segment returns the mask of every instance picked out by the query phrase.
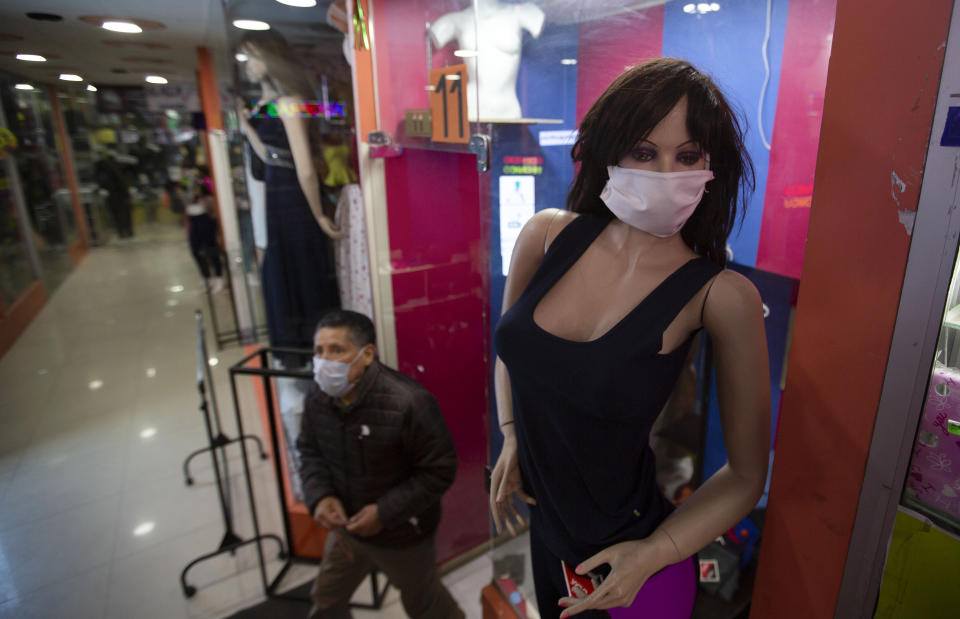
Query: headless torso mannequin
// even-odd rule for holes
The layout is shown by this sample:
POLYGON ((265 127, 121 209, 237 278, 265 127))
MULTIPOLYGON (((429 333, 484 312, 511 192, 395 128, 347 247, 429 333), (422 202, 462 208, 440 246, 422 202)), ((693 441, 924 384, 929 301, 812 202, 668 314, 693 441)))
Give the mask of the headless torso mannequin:
MULTIPOLYGON (((497 529, 521 520, 512 505, 513 496, 532 504, 531 546, 540 615, 545 618, 575 616, 619 618, 678 619, 691 616, 697 581, 690 557, 745 516, 762 494, 769 458, 769 376, 761 299, 752 284, 738 273, 721 269, 723 247, 733 223, 738 186, 747 164, 729 108, 712 82, 681 61, 663 58, 631 69, 613 83, 584 118, 574 153, 582 166, 570 196, 572 211, 542 210, 527 223, 516 244, 504 295, 504 313, 497 330, 496 397, 504 444, 492 475, 491 509, 497 529), (647 446, 649 428, 670 391, 655 383, 676 380, 692 334, 702 327, 709 333, 715 348, 720 413, 729 461, 675 510, 656 488, 652 459, 647 446), (648 231, 617 217, 606 189, 614 183, 608 174, 650 178, 653 183, 684 177, 704 178, 709 153, 713 179, 693 202, 697 207, 681 232, 648 231), (566 597, 560 559, 582 574, 597 571, 606 578, 589 597, 566 597), (690 136, 687 95, 671 99, 667 93, 691 92, 693 114, 704 114, 700 135, 690 136), (644 117, 660 120, 643 126, 644 117)), ((651 211, 655 202, 627 192, 626 201, 637 209, 651 211)))
POLYGON ((477 98, 479 93, 479 117, 485 120, 509 120, 521 118, 522 114, 516 91, 516 82, 520 64, 523 35, 525 30, 535 38, 540 35, 544 22, 544 12, 533 3, 502 5, 496 0, 479 0, 476 17, 472 6, 460 11, 444 15, 431 24, 429 31, 431 42, 436 48, 442 48, 455 39, 463 50, 476 50, 480 56, 465 58, 468 72, 467 89, 469 120, 478 120, 477 98), (475 27, 475 16, 479 21, 475 27))

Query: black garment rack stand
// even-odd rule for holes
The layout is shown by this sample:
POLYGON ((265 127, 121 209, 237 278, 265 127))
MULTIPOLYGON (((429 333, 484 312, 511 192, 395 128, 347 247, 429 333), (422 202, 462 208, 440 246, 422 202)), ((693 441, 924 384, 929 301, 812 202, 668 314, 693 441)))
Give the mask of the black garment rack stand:
POLYGON ((187 583, 187 574, 195 565, 224 553, 235 554, 236 549, 252 543, 257 543, 261 571, 265 570, 263 553, 259 542, 266 539, 276 540, 280 547, 279 555, 282 560, 286 555, 283 542, 278 536, 271 534, 260 534, 258 529, 253 537, 243 540, 234 530, 230 484, 229 464, 226 449, 229 444, 238 442, 243 446, 244 474, 249 488, 250 477, 245 441, 252 440, 256 442, 263 460, 267 457, 257 436, 240 434, 236 439, 228 439, 222 431, 213 382, 209 369, 202 315, 198 309, 195 314, 197 325, 197 383, 200 399, 200 409, 203 415, 209 446, 199 450, 190 455, 183 464, 188 486, 194 483, 188 472, 188 464, 193 457, 205 452, 210 452, 220 506, 225 528, 225 532, 217 549, 193 560, 182 570, 180 578, 182 590, 185 597, 193 597, 197 588, 187 583), (207 397, 208 390, 213 411, 212 417, 207 397))
MULTIPOLYGON (((212 452, 233 443, 248 440, 255 442, 259 453, 260 459, 265 461, 268 457, 263 448, 263 444, 257 436, 250 434, 242 434, 232 439, 226 436, 222 430, 222 425, 213 384, 212 375, 210 375, 205 343, 205 334, 202 323, 201 313, 197 309, 196 314, 198 325, 198 342, 202 342, 202 350, 198 348, 198 364, 202 361, 204 365, 202 372, 199 366, 197 378, 201 401, 200 408, 203 414, 206 425, 209 431, 211 424, 211 418, 209 408, 206 400, 204 378, 209 385, 209 396, 213 414, 212 419, 212 426, 213 438, 208 437, 208 446, 197 449, 186 457, 182 466, 186 486, 193 485, 193 479, 190 473, 190 463, 196 457, 208 452, 212 452)), ((229 508, 229 485, 228 483, 226 496, 229 508)), ((229 479, 228 469, 225 477, 229 479)), ((225 460, 222 465, 228 466, 225 460)))
MULTIPOLYGON (((260 378, 267 411, 268 429, 279 503, 288 551, 283 559, 284 564, 272 581, 268 579, 262 547, 257 543, 262 584, 267 597, 310 603, 309 598, 278 591, 283 579, 294 563, 318 565, 319 559, 297 555, 293 542, 292 527, 289 514, 285 508, 286 502, 284 473, 281 459, 285 456, 279 442, 279 430, 274 403, 272 378, 295 378, 313 380, 313 375, 309 371, 273 368, 269 362, 272 355, 300 358, 307 362, 314 353, 309 350, 274 347, 262 347, 230 366, 231 389, 238 432, 242 435, 243 425, 237 388, 237 376, 251 376, 260 378), (258 360, 258 367, 248 365, 254 359, 258 360)), ((387 580, 380 587, 378 570, 371 571, 371 604, 351 602, 350 607, 363 609, 380 610, 390 584, 387 580)), ((258 516, 247 456, 245 443, 241 441, 242 460, 254 530, 254 539, 261 537, 258 516)))

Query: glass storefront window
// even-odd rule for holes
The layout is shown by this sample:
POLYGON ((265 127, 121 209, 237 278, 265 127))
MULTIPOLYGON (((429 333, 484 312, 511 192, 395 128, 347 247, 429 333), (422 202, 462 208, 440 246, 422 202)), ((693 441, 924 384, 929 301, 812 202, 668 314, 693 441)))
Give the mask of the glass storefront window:
MULTIPOLYGON (((728 240, 729 267, 743 273, 757 286, 766 306, 774 428, 784 382, 785 362, 809 216, 825 86, 836 4, 829 1, 800 9, 797 2, 694 4, 678 1, 643 3, 586 1, 576 5, 534 2, 425 0, 400 3, 373 0, 379 129, 405 148, 401 156, 385 159, 390 243, 390 265, 400 369, 436 391, 443 407, 456 410, 465 429, 485 407, 488 465, 495 462, 501 439, 493 397, 492 368, 496 355, 491 336, 498 323, 511 253, 520 229, 538 210, 563 208, 576 170, 569 154, 583 116, 611 81, 631 65, 662 56, 684 58, 710 76, 727 96, 745 130, 745 143, 757 175, 744 220, 728 240), (440 141, 430 134, 440 115, 456 117, 463 102, 473 144, 440 141), (466 65, 458 87, 436 81, 436 69, 466 65), (430 107, 440 90, 463 97, 445 97, 446 107, 430 107), (477 150, 487 157, 478 168, 477 150), (486 379, 475 384, 468 378, 479 375, 486 379), (476 190, 464 188, 476 178, 476 190)), ((726 461, 710 354, 691 355, 672 400, 655 427, 659 482, 670 500, 680 502, 726 461)), ((536 616, 532 577, 524 538, 497 545, 492 554, 495 581, 525 616, 536 616)), ((458 510, 460 550, 484 524, 458 510)), ((467 440, 460 447, 462 471, 473 475, 477 445, 467 440)), ((484 512, 483 499, 455 486, 456 502, 484 512)), ((750 549, 756 541, 757 527, 745 521, 736 531, 750 530, 750 549)), ((743 553, 743 567, 750 565, 750 552, 743 553)))
POLYGON ((14 155, 29 218, 29 223, 40 259, 44 281, 49 292, 57 288, 73 268, 68 248, 79 236, 70 194, 62 168, 48 90, 38 86, 31 90, 16 89, 15 85, 19 80, 7 75, 0 75, 0 96, 8 128, 18 140, 19 146, 14 155))
POLYGON ((36 279, 28 254, 28 250, 21 233, 20 219, 16 210, 13 189, 6 162, 0 160, 0 302, 7 310, 19 298, 36 279))
POLYGON ((944 529, 960 534, 960 260, 955 266, 948 294, 942 325, 912 457, 906 486, 903 495, 903 504, 924 514, 944 529))

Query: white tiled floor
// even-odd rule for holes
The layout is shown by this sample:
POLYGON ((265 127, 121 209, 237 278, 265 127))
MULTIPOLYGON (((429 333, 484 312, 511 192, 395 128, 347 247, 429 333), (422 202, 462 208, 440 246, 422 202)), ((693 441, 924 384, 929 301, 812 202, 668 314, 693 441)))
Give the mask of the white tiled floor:
MULTIPOLYGON (((264 599, 253 546, 201 564, 189 573, 198 594, 187 600, 180 590, 179 573, 190 560, 217 547, 224 531, 209 458, 199 456, 190 467, 197 483, 187 488, 181 470, 183 458, 206 442, 195 385, 194 308, 206 309, 198 275, 179 227, 157 225, 138 229, 138 241, 94 249, 56 292, 22 337, 0 361, 0 618, 184 618, 225 616, 264 599), (150 528, 148 534, 134 535, 135 528, 150 528)), ((492 579, 490 560, 484 557, 444 577, 470 619, 480 618, 479 590, 492 579)), ((262 531, 278 533, 282 530, 271 465, 256 458, 251 460, 262 531)), ((241 348, 216 352, 220 362, 213 371, 226 432, 235 435, 227 368, 242 356, 241 348)), ((238 455, 233 455, 231 468, 237 532, 244 537, 252 532, 238 455)), ((404 618, 396 590, 392 590, 380 612, 355 611, 355 617, 404 618)), ((246 431, 263 435, 254 406, 245 406, 246 431)), ((292 585, 310 578, 316 569, 297 566, 286 581, 292 585)), ((357 600, 368 596, 367 586, 358 589, 357 600)), ((248 385, 241 397, 252 398, 248 385)))

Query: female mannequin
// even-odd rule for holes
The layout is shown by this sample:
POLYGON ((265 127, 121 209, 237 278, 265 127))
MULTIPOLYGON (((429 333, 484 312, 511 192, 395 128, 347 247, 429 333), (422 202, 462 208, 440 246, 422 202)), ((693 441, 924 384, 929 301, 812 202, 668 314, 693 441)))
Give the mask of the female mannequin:
POLYGON ((254 128, 244 113, 240 115, 241 128, 255 154, 266 164, 264 174, 267 198, 267 247, 263 262, 263 281, 271 346, 310 348, 313 327, 325 311, 339 306, 339 301, 330 239, 342 236, 329 216, 324 213, 319 177, 315 166, 307 120, 300 115, 300 104, 311 95, 310 85, 302 77, 285 41, 272 31, 247 35, 239 48, 248 56, 245 66, 247 78, 262 85, 261 99, 256 106, 261 112, 254 128), (265 116, 267 109, 278 111, 277 118, 265 116))
POLYGON ((492 476, 491 508, 497 528, 519 522, 512 495, 532 505, 531 546, 540 616, 681 618, 691 614, 697 581, 692 555, 744 517, 762 495, 768 462, 769 420, 769 377, 761 298, 752 284, 736 272, 724 270, 726 239, 735 223, 739 188, 752 189, 752 170, 737 123, 721 92, 708 78, 684 61, 660 58, 629 69, 612 83, 583 119, 572 157, 581 165, 568 200, 569 211, 545 210, 529 220, 516 243, 505 291, 504 314, 496 333, 496 384, 499 420, 506 439, 492 476), (678 378, 693 335, 703 327, 708 331, 715 348, 720 409, 729 462, 675 510, 657 489, 648 432, 678 378), (580 573, 606 577, 591 595, 568 598, 560 560, 580 573))
MULTIPOLYGON (((319 177, 315 164, 308 120, 300 116, 302 101, 312 98, 313 90, 282 37, 273 31, 247 34, 239 47, 248 57, 245 66, 247 78, 261 85, 261 98, 255 107, 258 112, 255 125, 239 110, 240 125, 255 155, 263 161, 267 228, 267 240, 261 272, 270 343, 274 347, 311 349, 314 327, 325 312, 341 306, 331 239, 340 239, 342 234, 324 210, 319 177)), ((311 381, 279 377, 277 381, 278 403, 289 446, 298 433, 304 398, 311 381)), ((301 367, 310 360, 294 355, 277 355, 273 363, 284 368, 301 367)), ((290 471, 298 471, 297 452, 291 448, 288 452, 290 471)), ((299 475, 290 475, 294 497, 300 498, 299 475)))

